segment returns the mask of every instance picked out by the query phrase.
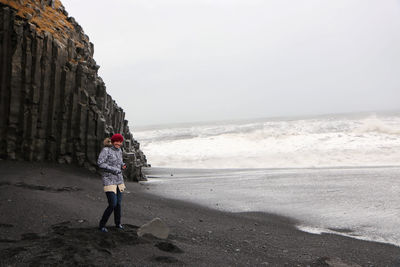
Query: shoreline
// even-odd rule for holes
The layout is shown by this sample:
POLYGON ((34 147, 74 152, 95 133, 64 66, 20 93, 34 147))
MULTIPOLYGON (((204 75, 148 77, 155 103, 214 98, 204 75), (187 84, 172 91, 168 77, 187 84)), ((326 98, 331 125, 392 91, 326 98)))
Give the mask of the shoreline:
POLYGON ((272 213, 297 219, 296 228, 314 234, 327 233, 336 234, 361 240, 391 244, 399 247, 400 237, 394 226, 398 225, 398 219, 395 215, 396 211, 396 205, 400 199, 397 194, 396 178, 400 172, 400 168, 369 168, 294 170, 290 169, 278 170, 220 170, 170 169, 160 168, 147 171, 149 179, 148 184, 154 191, 163 196, 199 204, 213 209, 236 212, 247 211, 254 211, 272 213), (380 216, 386 220, 381 221, 380 216))
POLYGON ((393 241, 393 242, 385 240, 386 239, 380 238, 376 238, 376 239, 365 236, 350 234, 354 232, 352 229, 343 229, 327 228, 323 228, 315 227, 304 225, 296 225, 296 229, 300 231, 312 234, 320 235, 323 234, 329 234, 341 236, 358 240, 363 241, 385 244, 393 246, 400 248, 400 244, 398 244, 398 242, 393 241))
MULTIPOLYGON (((322 228, 310 226, 300 222, 296 218, 279 214, 258 211, 242 212, 233 212, 215 209, 206 205, 197 204, 189 201, 182 200, 170 198, 165 198, 169 201, 176 201, 187 204, 197 206, 204 209, 217 212, 232 214, 243 216, 254 219, 259 219, 268 221, 272 218, 278 222, 289 225, 289 226, 294 228, 294 229, 307 234, 318 235, 335 235, 341 237, 353 239, 360 241, 370 242, 379 244, 392 246, 396 247, 400 249, 400 244, 399 244, 385 240, 382 238, 378 239, 374 239, 366 236, 361 236, 356 234, 352 236, 353 230, 351 229, 343 228, 334 229, 336 228, 322 228)), ((157 198, 157 194, 151 194, 157 198)))
MULTIPOLYGON (((387 243, 364 240, 342 235, 338 233, 328 233, 314 234, 300 230, 295 225, 299 222, 293 218, 265 212, 231 212, 218 210, 186 201, 167 198, 151 193, 147 195, 145 191, 145 199, 151 203, 162 203, 159 207, 152 209, 152 213, 160 215, 168 224, 173 232, 170 237, 182 247, 186 248, 182 241, 188 241, 192 235, 192 242, 208 251, 207 253, 212 254, 216 252, 221 253, 219 259, 207 259, 212 262, 206 263, 202 260, 200 265, 245 266, 400 266, 400 247, 387 243), (234 261, 227 263, 219 262, 227 257, 234 257, 234 261), (180 236, 175 234, 181 230, 186 227, 187 232, 180 236), (171 220, 170 211, 176 218, 171 220), (216 240, 212 240, 212 235, 216 235, 216 240)), ((189 265, 196 264, 192 262, 184 262, 189 265)))
POLYGON ((97 230, 97 222, 107 204, 99 177, 77 167, 55 164, 0 161, 1 214, 8 214, 0 219, 0 247, 1 263, 14 265, 39 263, 44 264, 67 264, 143 266, 188 266, 321 266, 347 266, 396 266, 400 264, 400 248, 392 245, 366 241, 330 234, 315 235, 297 230, 295 226, 296 221, 286 217, 264 213, 232 213, 210 209, 193 203, 165 198, 152 192, 152 188, 142 183, 128 182, 123 202, 123 224, 127 227, 125 232, 117 232, 110 226, 111 232, 106 236, 97 230), (170 228, 170 237, 164 241, 149 237, 137 238, 136 228, 156 217, 161 218, 170 228), (162 250, 155 246, 163 242, 178 248, 182 252, 162 250), (72 249, 71 259, 64 259, 64 254, 72 249))
MULTIPOLYGON (((228 171, 232 172, 241 171, 280 171, 289 170, 287 171, 298 170, 343 170, 350 169, 348 170, 359 169, 366 169, 373 168, 371 169, 388 168, 400 168, 400 165, 363 165, 359 166, 332 166, 310 167, 294 167, 260 168, 190 168, 168 167, 159 167, 155 166, 149 167, 143 167, 144 172, 153 170, 157 170, 161 171, 165 170, 186 171, 212 172, 213 171, 228 171)), ((151 178, 158 178, 156 177, 148 177, 151 178)))

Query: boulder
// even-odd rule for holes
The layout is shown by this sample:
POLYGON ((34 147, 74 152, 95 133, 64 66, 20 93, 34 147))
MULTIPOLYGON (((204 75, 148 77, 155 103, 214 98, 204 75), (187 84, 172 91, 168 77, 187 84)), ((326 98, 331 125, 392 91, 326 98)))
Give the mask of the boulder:
POLYGON ((169 232, 170 230, 168 226, 159 218, 154 218, 154 219, 140 227, 137 232, 138 236, 141 237, 146 234, 150 234, 157 238, 164 239, 168 238, 169 232))

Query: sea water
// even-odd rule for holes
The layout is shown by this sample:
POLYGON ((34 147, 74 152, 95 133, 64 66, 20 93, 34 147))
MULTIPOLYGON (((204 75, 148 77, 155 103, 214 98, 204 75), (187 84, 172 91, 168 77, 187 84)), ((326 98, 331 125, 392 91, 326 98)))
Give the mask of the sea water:
POLYGON ((378 166, 399 165, 400 155, 400 112, 384 114, 356 114, 336 115, 305 118, 266 119, 238 122, 226 122, 179 125, 168 125, 136 129, 134 135, 141 145, 151 164, 158 167, 193 168, 266 168, 354 166, 378 166))
POLYGON ((217 209, 233 212, 260 212, 273 213, 297 219, 297 227, 301 230, 313 233, 334 233, 361 239, 390 243, 400 246, 400 234, 398 230, 400 217, 400 113, 380 114, 352 114, 303 118, 268 119, 239 122, 211 123, 154 127, 142 129, 134 133, 153 167, 146 170, 149 180, 148 185, 152 188, 151 192, 175 199, 182 199, 217 209))

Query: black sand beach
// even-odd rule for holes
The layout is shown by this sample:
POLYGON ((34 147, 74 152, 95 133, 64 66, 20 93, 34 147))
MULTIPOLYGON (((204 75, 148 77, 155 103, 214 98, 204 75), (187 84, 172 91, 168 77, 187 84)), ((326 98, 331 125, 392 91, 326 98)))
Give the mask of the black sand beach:
POLYGON ((295 222, 291 219, 269 214, 237 213, 226 213, 209 209, 189 203, 162 198, 148 193, 152 189, 144 183, 127 183, 127 191, 124 195, 123 204, 123 223, 126 229, 120 232, 112 227, 112 219, 109 223, 110 232, 106 234, 97 231, 98 221, 106 205, 100 177, 78 167, 54 164, 0 161, 0 256, 1 266, 19 266, 24 265, 39 266, 74 265, 97 266, 158 266, 163 265, 184 266, 400 266, 400 248, 391 245, 364 241, 329 234, 315 235, 299 231, 294 226, 295 222), (151 236, 137 237, 136 228, 156 217, 161 218, 171 229, 168 240, 160 240, 151 236))

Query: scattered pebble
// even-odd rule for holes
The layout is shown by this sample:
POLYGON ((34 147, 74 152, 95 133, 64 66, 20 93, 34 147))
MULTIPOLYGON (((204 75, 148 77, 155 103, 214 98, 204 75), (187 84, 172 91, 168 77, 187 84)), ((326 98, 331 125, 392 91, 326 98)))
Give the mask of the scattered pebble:
POLYGON ((234 250, 237 252, 240 252, 240 249, 238 248, 234 250))

